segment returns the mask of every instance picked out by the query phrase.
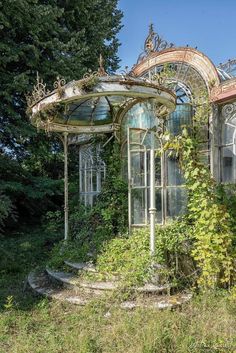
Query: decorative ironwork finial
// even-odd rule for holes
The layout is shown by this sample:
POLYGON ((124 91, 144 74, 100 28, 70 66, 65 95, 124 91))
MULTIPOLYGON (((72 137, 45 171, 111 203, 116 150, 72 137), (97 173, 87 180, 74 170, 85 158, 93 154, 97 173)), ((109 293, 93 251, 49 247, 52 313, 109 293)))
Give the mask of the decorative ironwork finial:
POLYGON ((66 83, 65 79, 64 78, 60 78, 60 76, 57 76, 57 78, 53 85, 55 89, 56 89, 58 94, 60 98, 62 98, 64 94, 64 87, 66 83))
POLYGON ((88 84, 95 83, 98 78, 98 77, 107 76, 109 76, 108 75, 105 70, 103 64, 104 66, 104 60, 101 54, 100 54, 98 62, 99 63, 99 67, 96 72, 95 70, 94 73, 90 68, 83 76, 82 82, 83 82, 82 86, 87 86, 88 84))
POLYGON ((62 89, 63 86, 65 86, 66 82, 64 78, 60 78, 60 76, 57 76, 57 78, 53 85, 55 89, 62 89))
POLYGON ((145 41, 144 45, 144 49, 146 53, 150 53, 150 52, 154 51, 154 38, 156 34, 154 31, 154 28, 152 22, 149 26, 149 33, 145 41))
POLYGON ((173 47, 174 45, 173 43, 169 43, 165 40, 164 40, 154 31, 154 27, 152 23, 149 26, 149 33, 144 43, 144 48, 143 52, 139 55, 137 62, 137 64, 139 63, 146 58, 152 53, 161 51, 167 48, 173 47))
POLYGON ((40 79, 38 72, 37 73, 36 79, 36 83, 34 86, 31 94, 26 95, 26 98, 28 107, 31 107, 40 100, 47 96, 49 92, 49 90, 46 90, 46 84, 43 83, 43 79, 40 79))

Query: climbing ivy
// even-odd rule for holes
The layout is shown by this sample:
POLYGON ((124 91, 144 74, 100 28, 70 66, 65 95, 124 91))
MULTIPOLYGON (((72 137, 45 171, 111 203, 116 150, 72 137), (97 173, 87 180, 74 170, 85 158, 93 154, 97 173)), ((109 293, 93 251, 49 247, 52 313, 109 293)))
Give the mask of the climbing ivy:
POLYGON ((192 226, 192 235, 194 242, 192 250, 192 255, 196 263, 199 270, 198 284, 202 287, 207 288, 212 288, 218 285, 222 285, 230 284, 232 279, 234 258, 233 249, 233 233, 231 227, 231 218, 226 206, 220 199, 216 182, 211 175, 209 168, 201 162, 201 155, 199 150, 199 146, 201 142, 201 128, 207 124, 210 112, 210 105, 204 93, 196 105, 196 110, 193 119, 193 127, 191 130, 184 127, 180 135, 172 138, 166 136, 167 141, 164 148, 166 150, 170 149, 174 150, 179 160, 186 182, 186 186, 188 193, 188 221, 192 226))
POLYGON ((236 204, 235 198, 229 198, 212 177, 209 169, 201 160, 202 127, 207 125, 211 108, 205 93, 194 103, 195 111, 192 128, 184 126, 179 136, 173 136, 165 132, 159 137, 164 141, 158 154, 167 153, 173 153, 177 156, 185 179, 188 196, 187 212, 185 216, 166 226, 156 226, 156 248, 154 258, 151 258, 149 248, 149 228, 134 231, 130 236, 127 232, 127 185, 122 179, 120 171, 121 167, 120 146, 116 141, 111 142, 104 148, 102 157, 107 166, 107 178, 103 185, 103 191, 98 197, 95 206, 90 209, 85 209, 80 205, 71 212, 70 221, 71 232, 73 240, 54 252, 57 257, 60 253, 60 262, 63 258, 96 262, 100 272, 109 276, 120 276, 126 284, 143 283, 154 275, 152 263, 159 263, 166 271, 166 277, 172 281, 176 279, 184 284, 192 284, 196 280, 200 288, 212 288, 230 285, 234 280, 233 276, 235 240, 234 238, 235 222, 233 218, 232 204, 236 204))

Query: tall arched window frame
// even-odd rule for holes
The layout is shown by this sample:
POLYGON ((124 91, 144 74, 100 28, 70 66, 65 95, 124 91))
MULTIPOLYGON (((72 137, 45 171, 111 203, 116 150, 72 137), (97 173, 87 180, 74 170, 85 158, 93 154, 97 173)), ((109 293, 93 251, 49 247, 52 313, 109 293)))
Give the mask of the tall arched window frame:
POLYGON ((82 203, 86 206, 93 206, 95 202, 97 195, 101 192, 102 186, 102 182, 104 181, 106 174, 106 167, 105 163, 101 159, 101 144, 89 144, 80 146, 79 155, 79 160, 80 182, 80 199, 82 203))
POLYGON ((236 103, 235 103, 225 105, 222 109, 221 122, 221 128, 220 159, 220 168, 221 166, 220 178, 222 183, 236 183, 236 103))
MULTIPOLYGON (((123 147, 122 158, 125 166, 124 171, 127 165, 129 170, 128 176, 129 192, 129 217, 131 226, 142 226, 149 224, 149 196, 150 182, 149 184, 150 170, 149 162, 150 156, 150 135, 146 132, 154 126, 162 126, 162 122, 155 116, 155 107, 150 103, 140 103, 131 108, 124 117, 121 124, 123 147)), ((161 156, 156 155, 155 161, 156 173, 156 218, 156 223, 163 224, 183 214, 186 209, 186 193, 183 176, 179 167, 177 158, 168 151, 161 156)), ((164 128, 174 135, 178 135, 181 131, 182 125, 192 125, 192 108, 188 90, 181 84, 177 83, 175 87, 178 99, 177 109, 169 116, 164 128)), ((156 137, 155 142, 157 153, 160 146, 160 141, 156 137)))
MULTIPOLYGON (((149 154, 150 148, 147 141, 143 148, 140 144, 145 130, 159 124, 155 120, 155 113, 151 114, 151 109, 145 109, 145 105, 141 104, 134 106, 122 120, 122 127, 123 133, 129 128, 129 138, 127 143, 125 132, 122 138, 123 146, 123 156, 128 152, 128 164, 130 168, 129 179, 128 177, 130 198, 129 207, 130 225, 136 226, 147 225, 149 221, 149 215, 148 211, 149 205, 149 154)), ((185 182, 176 157, 168 151, 160 157, 156 156, 156 222, 162 224, 185 213, 187 201, 187 195, 185 187, 185 182)), ((200 96, 201 92, 206 89, 205 82, 198 72, 189 65, 182 63, 174 63, 169 65, 174 74, 169 80, 168 86, 175 91, 177 98, 177 103, 176 110, 169 116, 164 125, 164 129, 169 131, 172 135, 176 135, 180 134, 183 126, 192 126, 194 113, 193 98, 200 96)), ((202 140, 200 148, 202 161, 210 166, 210 146, 209 125, 208 121, 202 129, 202 140)), ((164 65, 159 65, 146 72, 142 76, 148 79, 155 75, 163 70, 164 65)), ((158 140, 155 145, 159 145, 158 140)))

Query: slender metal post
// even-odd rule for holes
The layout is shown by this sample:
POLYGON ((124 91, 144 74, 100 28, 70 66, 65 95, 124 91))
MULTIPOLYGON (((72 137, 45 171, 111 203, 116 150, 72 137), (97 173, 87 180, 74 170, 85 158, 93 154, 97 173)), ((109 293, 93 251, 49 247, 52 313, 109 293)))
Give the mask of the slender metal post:
POLYGON ((68 221, 68 134, 69 133, 65 132, 62 134, 64 135, 64 139, 63 143, 64 147, 64 239, 65 241, 68 240, 68 228, 69 230, 68 221))
POLYGON ((129 230, 129 234, 131 234, 131 226, 132 222, 131 209, 131 159, 130 142, 130 129, 128 126, 127 135, 127 141, 128 165, 128 214, 129 230))
POLYGON ((155 152, 154 137, 154 133, 155 132, 151 131, 151 138, 150 159, 150 206, 149 210, 150 218, 150 250, 151 256, 153 256, 155 252, 155 216, 156 212, 155 201, 155 152))

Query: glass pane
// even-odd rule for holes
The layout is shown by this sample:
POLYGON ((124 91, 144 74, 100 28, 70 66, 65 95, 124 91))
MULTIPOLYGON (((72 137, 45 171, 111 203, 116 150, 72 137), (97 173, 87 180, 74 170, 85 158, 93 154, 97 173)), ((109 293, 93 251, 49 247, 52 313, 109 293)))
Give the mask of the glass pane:
MULTIPOLYGON (((92 184, 93 189, 91 190, 96 191, 97 191, 97 172, 95 171, 93 171, 93 178, 92 182, 93 186, 92 184)), ((99 171, 98 172, 99 174, 99 171)))
POLYGON ((186 210, 187 202, 187 194, 186 189, 181 187, 177 188, 167 188, 167 218, 172 219, 173 219, 184 214, 186 210))
POLYGON ((131 158, 131 174, 132 186, 144 186, 145 184, 145 153, 143 152, 134 152, 132 151, 130 156, 131 158))
POLYGON ((208 146, 209 142, 208 143, 209 139, 209 128, 208 124, 206 125, 202 125, 198 132, 198 137, 201 142, 202 140, 203 145, 202 149, 209 149, 207 148, 209 147, 206 148, 206 143, 207 145, 208 146))
POLYGON ((233 140, 234 140, 235 127, 225 124, 223 127, 222 138, 222 142, 223 146, 225 144, 230 144, 234 142, 233 140))
POLYGON ((84 171, 81 171, 80 176, 81 180, 80 181, 80 192, 85 192, 85 175, 84 171))
POLYGON ((167 185, 171 186, 174 185, 180 185, 184 184, 184 179, 182 175, 181 168, 180 170, 179 164, 175 156, 168 156, 167 159, 167 185))
POLYGON ((222 150, 222 182, 235 182, 236 180, 236 157, 234 149, 234 146, 229 146, 227 147, 223 147, 222 150))
POLYGON ((86 182, 87 180, 86 188, 86 192, 88 192, 92 191, 92 178, 91 171, 88 171, 87 169, 86 176, 86 182))
POLYGON ((153 114, 151 103, 139 103, 135 105, 126 113, 126 114, 123 119, 121 125, 121 129, 122 141, 126 140, 127 132, 128 127, 135 128, 139 128, 143 129, 150 128, 157 125, 157 119, 154 113, 153 114))
POLYGON ((145 136, 145 132, 144 130, 134 129, 130 129, 129 132, 129 140, 131 144, 135 144, 130 146, 131 149, 135 149, 135 148, 139 147, 142 142, 142 141, 145 136))
POLYGON ((160 188, 156 188, 156 193, 155 197, 156 205, 156 223, 157 223, 161 224, 162 222, 162 217, 163 219, 162 214, 162 189, 160 188))
POLYGON ((172 113, 170 115, 167 123, 167 127, 171 134, 177 135, 180 134, 183 126, 190 126, 192 123, 192 107, 188 104, 179 104, 181 105, 177 105, 176 110, 172 113))
POLYGON ((201 151, 205 151, 209 150, 210 146, 209 141, 205 142, 203 142, 198 144, 198 150, 201 151))
POLYGON ((146 208, 145 191, 144 189, 132 189, 131 194, 131 223, 135 225, 136 224, 145 224, 145 212, 146 208))
POLYGON ((105 170, 101 170, 101 184, 105 179, 105 170))
POLYGON ((204 152, 206 153, 201 153, 199 156, 199 161, 205 165, 205 166, 210 167, 210 153, 208 152, 204 152))

